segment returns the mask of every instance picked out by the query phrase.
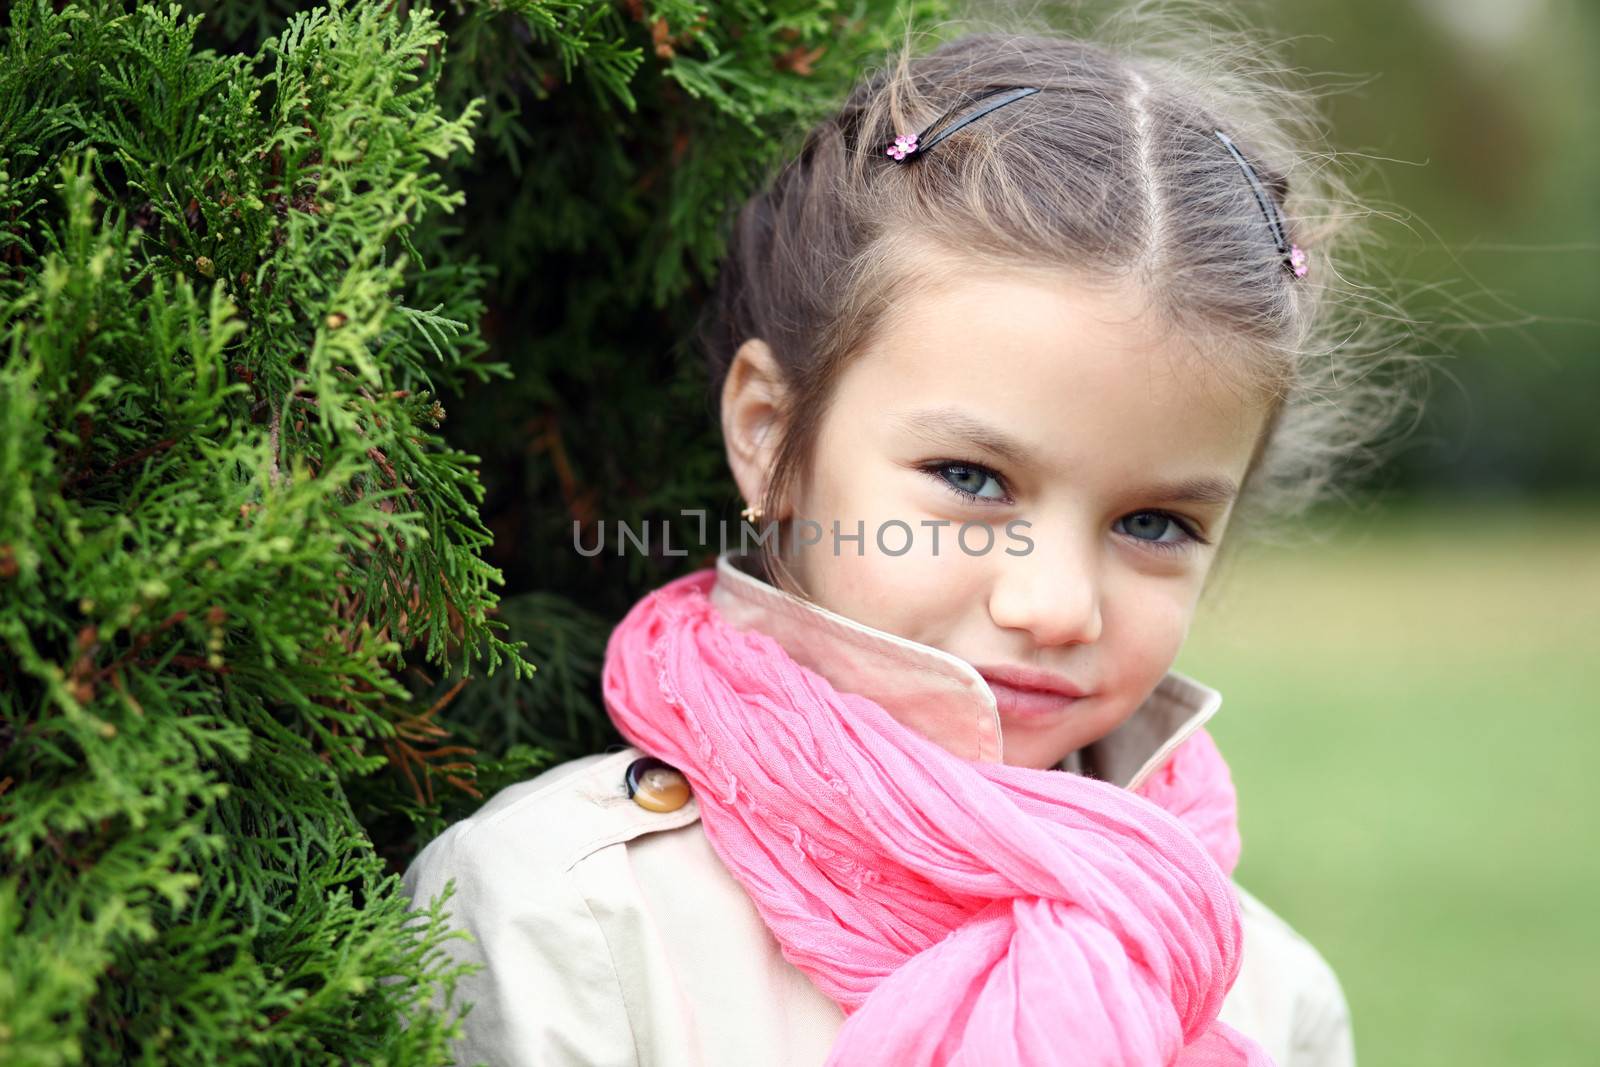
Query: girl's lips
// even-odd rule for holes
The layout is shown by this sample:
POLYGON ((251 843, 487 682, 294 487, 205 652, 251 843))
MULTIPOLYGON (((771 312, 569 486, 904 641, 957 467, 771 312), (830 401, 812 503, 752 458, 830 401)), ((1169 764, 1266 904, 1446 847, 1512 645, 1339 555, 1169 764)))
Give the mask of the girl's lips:
POLYGON ((1045 718, 1062 714, 1085 698, 1069 696, 1060 693, 1019 688, 991 679, 986 678, 995 697, 997 709, 1002 716, 1014 719, 1032 719, 1045 718))

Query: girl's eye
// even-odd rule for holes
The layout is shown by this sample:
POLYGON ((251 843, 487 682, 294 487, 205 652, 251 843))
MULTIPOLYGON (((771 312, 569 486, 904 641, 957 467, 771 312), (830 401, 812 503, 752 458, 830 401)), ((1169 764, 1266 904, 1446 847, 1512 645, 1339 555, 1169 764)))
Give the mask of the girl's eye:
MULTIPOLYGON (((1118 520, 1118 524, 1127 524, 1127 534, 1154 551, 1165 553, 1188 552, 1211 542, 1200 534, 1194 526, 1172 513, 1157 509, 1145 509, 1118 520)), ((1006 502, 1008 496, 999 473, 978 464, 962 461, 932 463, 922 469, 961 496, 970 500, 1006 502)))
POLYGON ((1171 513, 1159 510, 1138 511, 1117 521, 1126 524, 1129 534, 1144 545, 1161 552, 1185 552, 1210 542, 1201 536, 1189 525, 1171 513), (1160 540, 1160 535, 1168 531, 1175 533, 1175 540, 1160 540), (1155 538, 1145 538, 1145 533, 1155 533, 1155 538))
POLYGON ((1006 493, 996 472, 976 464, 964 462, 939 462, 923 468, 926 472, 940 480, 963 497, 975 500, 1006 500, 1006 493), (988 493, 983 490, 992 484, 995 492, 988 493))

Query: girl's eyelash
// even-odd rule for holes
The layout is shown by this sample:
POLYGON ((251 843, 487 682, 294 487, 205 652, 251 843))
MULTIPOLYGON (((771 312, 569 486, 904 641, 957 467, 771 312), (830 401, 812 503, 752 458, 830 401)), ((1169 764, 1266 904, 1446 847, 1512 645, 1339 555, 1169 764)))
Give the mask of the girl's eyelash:
POLYGON ((952 460, 948 461, 935 461, 919 468, 940 483, 944 487, 966 499, 986 505, 1009 503, 1010 493, 1006 490, 1005 479, 996 471, 977 463, 963 460, 952 460), (992 477, 1006 492, 1006 500, 996 500, 980 496, 972 491, 963 489, 944 478, 940 472, 955 467, 963 468, 992 477))
POLYGON ((1159 542, 1133 538, 1139 543, 1159 552, 1174 553, 1191 551, 1198 547, 1210 544, 1209 540, 1201 536, 1192 524, 1176 514, 1160 509, 1141 509, 1129 515, 1150 514, 1161 516, 1170 521, 1183 532, 1187 540, 1171 542, 1159 542))
MULTIPOLYGON (((1208 539, 1200 535, 1194 524, 1176 514, 1163 509, 1145 508, 1129 513, 1129 515, 1152 514, 1166 518, 1184 533, 1186 541, 1158 542, 1136 538, 1132 539, 1155 551, 1166 553, 1186 552, 1211 543, 1208 539)), ((998 472, 981 464, 963 460, 932 462, 919 468, 949 490, 967 499, 984 504, 1008 503, 1010 494, 1007 489, 1007 499, 995 501, 959 487, 942 477, 940 472, 952 467, 961 467, 992 477, 1005 489, 1005 480, 998 472)))

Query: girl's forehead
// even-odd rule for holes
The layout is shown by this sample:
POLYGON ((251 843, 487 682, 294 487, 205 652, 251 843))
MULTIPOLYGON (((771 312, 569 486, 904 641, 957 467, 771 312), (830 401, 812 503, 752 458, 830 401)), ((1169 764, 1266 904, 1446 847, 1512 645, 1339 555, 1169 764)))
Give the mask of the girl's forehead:
POLYGON ((1063 467, 1179 467, 1242 468, 1246 464, 1267 411, 1263 402, 1228 388, 1183 337, 1154 320, 1136 294, 1090 290, 1044 279, 981 278, 958 281, 912 297, 915 313, 882 333, 844 374, 836 400, 841 415, 881 438, 994 441, 1000 438, 1027 451, 1030 463, 1063 467))
POLYGON ((1182 333, 1172 329, 1139 293, 1126 289, 1092 289, 1053 278, 1004 275, 951 281, 911 293, 859 358, 859 377, 880 388, 894 382, 906 390, 936 392, 957 388, 1034 404, 1057 404, 1094 395, 1100 403, 1117 398, 1135 405, 1215 403, 1231 393, 1202 351, 1182 333))
POLYGON ((964 261, 944 252, 932 252, 908 259, 897 272, 887 320, 897 328, 906 328, 930 315, 952 320, 972 321, 973 313, 985 308, 1004 310, 1030 306, 1036 313, 1130 325, 1155 321, 1152 295, 1132 281, 1071 272, 1054 266, 964 261))

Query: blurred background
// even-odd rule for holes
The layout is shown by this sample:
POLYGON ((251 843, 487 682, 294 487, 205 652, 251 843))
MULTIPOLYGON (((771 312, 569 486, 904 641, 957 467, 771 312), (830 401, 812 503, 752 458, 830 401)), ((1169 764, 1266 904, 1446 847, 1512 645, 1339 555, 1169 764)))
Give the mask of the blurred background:
POLYGON ((1593 763, 1600 750, 1600 300, 1600 5, 1556 0, 1345 0, 1274 5, 1262 25, 1292 36, 1299 66, 1369 81, 1326 100, 1337 148, 1383 158, 1361 191, 1402 211, 1410 228, 1389 224, 1385 268, 1414 283, 1407 309, 1445 329, 1426 420, 1355 506, 1326 507, 1311 517, 1301 544, 1247 550, 1202 607, 1178 666, 1222 690, 1225 704, 1211 725, 1238 783, 1244 848, 1237 877, 1318 946, 1340 976, 1351 1004, 1359 1059, 1364 1065, 1591 1064, 1600 1060, 1600 787, 1593 763))
POLYGON ((1239 796, 1243 850, 1236 878, 1312 941, 1339 974, 1352 1010, 1359 1061, 1364 1064, 1588 1064, 1600 1046, 1600 991, 1595 952, 1600 940, 1596 773, 1596 637, 1600 632, 1600 510, 1591 499, 1397 499, 1372 515, 1324 514, 1329 540, 1316 548, 1253 550, 1203 606, 1176 667, 1220 689, 1225 702, 1209 727, 1230 762, 1239 796))

